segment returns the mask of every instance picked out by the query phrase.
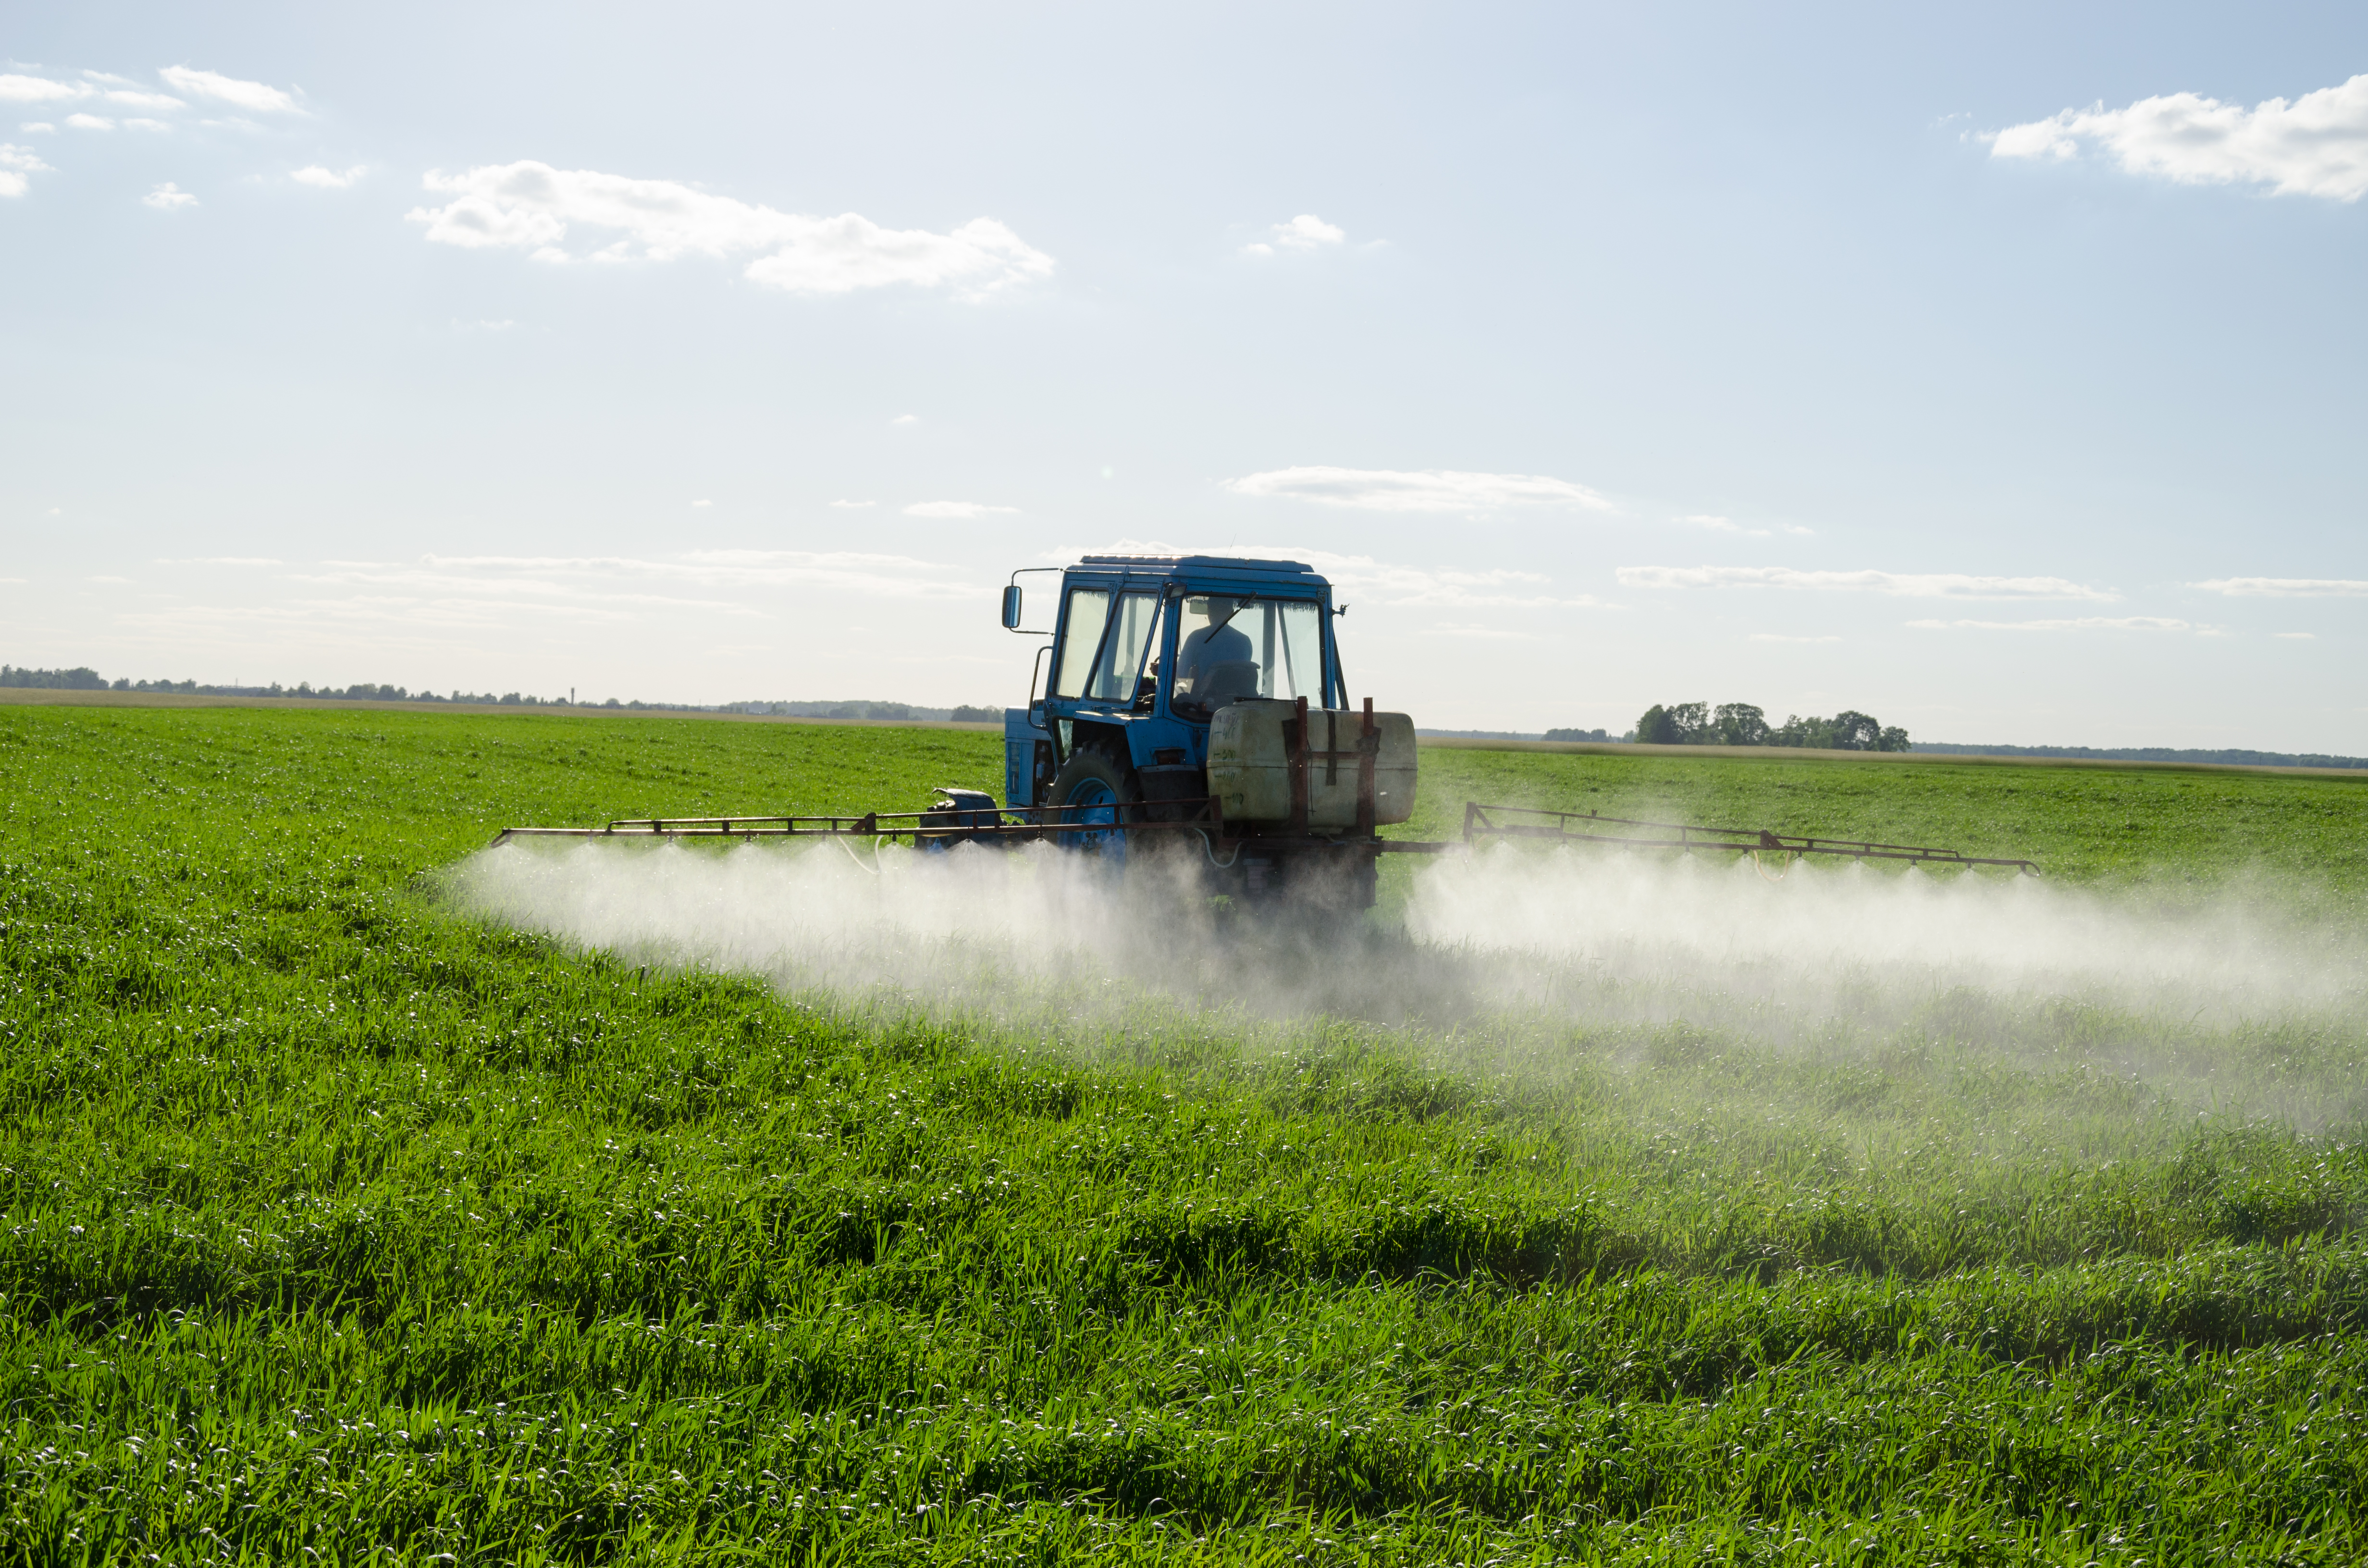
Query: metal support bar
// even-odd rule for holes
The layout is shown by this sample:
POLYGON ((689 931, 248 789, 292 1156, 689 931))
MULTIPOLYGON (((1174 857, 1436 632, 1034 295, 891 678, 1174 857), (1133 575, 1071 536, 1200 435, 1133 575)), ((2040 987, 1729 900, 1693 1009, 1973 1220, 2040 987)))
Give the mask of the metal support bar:
POLYGON ((2028 859, 1968 856, 1952 848, 1775 834, 1765 830, 1710 827, 1527 808, 1489 806, 1467 802, 1463 839, 1473 845, 1485 838, 1537 838, 1611 844, 1634 847, 1773 852, 1938 864, 2011 867, 2035 877, 2039 868, 2028 859), (1607 834, 1584 830, 1600 825, 1645 829, 1649 834, 1607 834), (1497 822, 1498 815, 1552 819, 1543 824, 1497 822))
POLYGON ((1379 732, 1374 720, 1372 698, 1364 698, 1358 747, 1358 785, 1356 831, 1360 837, 1370 837, 1374 834, 1377 821, 1377 787, 1376 775, 1380 741, 1379 732))
POLYGON ((1308 764, 1311 756, 1307 699, 1303 695, 1296 699, 1296 716, 1287 738, 1290 748, 1290 831, 1296 835, 1306 835, 1309 823, 1309 792, 1308 764))

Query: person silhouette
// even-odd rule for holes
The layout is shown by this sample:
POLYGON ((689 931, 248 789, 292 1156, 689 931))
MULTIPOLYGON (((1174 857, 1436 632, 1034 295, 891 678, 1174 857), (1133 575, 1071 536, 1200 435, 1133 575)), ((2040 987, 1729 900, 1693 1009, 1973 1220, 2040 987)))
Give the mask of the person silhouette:
POLYGON ((1229 623, 1246 607, 1237 599, 1212 596, 1207 601, 1208 625, 1186 637, 1178 653, 1178 685, 1205 703, 1208 694, 1202 690, 1201 676, 1221 664, 1254 664, 1254 649, 1249 638, 1229 623))

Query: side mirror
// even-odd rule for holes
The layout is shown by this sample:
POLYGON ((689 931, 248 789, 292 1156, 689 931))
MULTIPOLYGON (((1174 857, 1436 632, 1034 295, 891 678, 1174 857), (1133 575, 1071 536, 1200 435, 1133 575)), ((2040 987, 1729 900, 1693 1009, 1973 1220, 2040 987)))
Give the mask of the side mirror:
POLYGON ((1007 631, 1017 631, 1020 628, 1022 596, 1020 587, 1016 584, 1010 584, 1003 591, 1001 615, 1001 624, 1007 631))

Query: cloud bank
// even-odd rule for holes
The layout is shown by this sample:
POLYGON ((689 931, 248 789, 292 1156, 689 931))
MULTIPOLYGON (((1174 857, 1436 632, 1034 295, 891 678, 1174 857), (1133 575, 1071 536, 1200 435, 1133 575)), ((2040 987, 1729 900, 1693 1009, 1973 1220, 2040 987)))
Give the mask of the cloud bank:
POLYGON ((2112 600, 2116 595, 2056 577, 2009 577, 1945 574, 1898 574, 1877 571, 1805 571, 1778 567, 1698 567, 1637 566, 1618 568, 1617 576, 1622 586, 1636 588, 1691 589, 1739 587, 1775 587, 1787 589, 1873 592, 1899 597, 1958 598, 2112 600))
POLYGON ((2199 630, 2186 620, 2146 617, 2088 617, 2082 618, 2004 621, 1972 619, 1921 619, 1907 622, 1910 628, 1932 630, 1964 629, 1968 630, 2021 631, 2048 631, 2079 630, 2189 631, 2199 630))
POLYGON ((1243 496, 1285 498, 1330 506, 1389 512, 1461 513, 1516 506, 1561 506, 1609 511, 1611 504, 1598 493, 1571 482, 1545 476, 1440 471, 1365 471, 1326 466, 1306 466, 1258 472, 1224 483, 1224 488, 1243 496))
POLYGON ((297 114, 302 111, 291 95, 261 83, 247 81, 184 66, 160 68, 157 75, 172 87, 191 97, 213 100, 253 112, 297 114))
POLYGON ((97 90, 83 83, 63 83, 18 74, 0 74, 0 102, 25 104, 42 104, 77 101, 95 96, 97 90))
POLYGON ((2368 596, 2368 580, 2239 577, 2201 582, 2191 585, 2231 597, 2316 597, 2368 596))
POLYGON ((2121 109, 2066 109, 2048 119, 2009 127, 1989 138, 1994 157, 2070 160, 2090 143, 2107 152, 2123 171, 2189 184, 2265 183, 2275 192, 2351 202, 2368 193, 2368 73, 2294 99, 2271 98, 2251 108, 2185 92, 2146 98, 2121 109))
POLYGON ((524 248, 543 261, 664 262, 689 253, 719 257, 762 251, 743 268, 748 279, 796 294, 838 294, 895 285, 947 289, 973 301, 1011 285, 1050 276, 1055 263, 995 219, 978 218, 948 233, 887 229, 856 213, 822 218, 785 213, 669 182, 521 162, 423 176, 427 190, 453 198, 443 206, 416 208, 407 218, 426 225, 428 241, 467 248, 524 248), (582 230, 617 236, 589 250, 564 248, 563 242, 582 230))

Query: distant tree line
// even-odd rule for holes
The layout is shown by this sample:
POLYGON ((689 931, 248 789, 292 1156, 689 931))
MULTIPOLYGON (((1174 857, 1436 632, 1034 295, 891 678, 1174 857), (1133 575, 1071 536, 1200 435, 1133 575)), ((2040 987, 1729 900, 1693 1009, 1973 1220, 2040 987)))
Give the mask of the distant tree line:
MULTIPOLYGON (((341 688, 302 682, 293 687, 205 684, 193 681, 108 679, 92 668, 36 669, 0 665, 0 687, 69 690, 118 691, 219 697, 305 698, 321 699, 533 707, 568 707, 569 699, 518 693, 415 690, 397 685, 359 683, 341 688)), ((751 701, 709 706, 610 699, 594 705, 605 710, 703 712, 718 711, 772 716, 916 722, 1000 722, 1002 710, 973 706, 939 709, 882 700, 751 701)))
POLYGON ((2215 749, 2146 747, 2099 748, 2070 746, 1919 743, 1918 750, 1938 754, 2223 765, 2303 767, 2368 770, 2368 758, 2336 755, 2277 753, 2238 748, 2215 749))
POLYGON ((723 710, 765 716, 840 720, 907 722, 1001 722, 1002 710, 965 705, 947 709, 877 700, 751 700, 724 704, 723 710))
MULTIPOLYGON (((518 693, 472 693, 456 689, 447 693, 373 683, 358 683, 343 688, 329 687, 314 687, 307 681, 290 687, 276 682, 264 686, 207 684, 188 680, 108 679, 88 667, 60 670, 25 668, 0 665, 0 687, 73 690, 105 690, 202 696, 306 698, 322 699, 517 706, 570 706, 567 699, 518 693)), ((684 705, 622 702, 611 698, 599 706, 613 709, 679 710, 684 705)))
POLYGON ((1542 738, 1548 742, 1608 742, 1617 738, 1610 736, 1603 729, 1585 729, 1564 728, 1547 730, 1542 738))
POLYGON ((1630 738, 1639 744, 1771 746, 1906 753, 1911 746, 1904 728, 1882 726, 1874 717, 1854 710, 1844 710, 1830 718, 1790 715, 1782 725, 1770 725, 1762 709, 1747 703, 1709 704, 1691 702, 1652 706, 1640 718, 1630 738))

